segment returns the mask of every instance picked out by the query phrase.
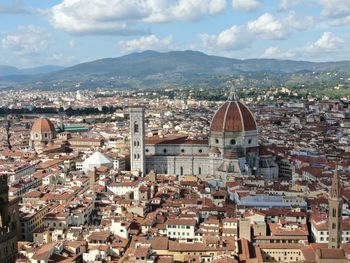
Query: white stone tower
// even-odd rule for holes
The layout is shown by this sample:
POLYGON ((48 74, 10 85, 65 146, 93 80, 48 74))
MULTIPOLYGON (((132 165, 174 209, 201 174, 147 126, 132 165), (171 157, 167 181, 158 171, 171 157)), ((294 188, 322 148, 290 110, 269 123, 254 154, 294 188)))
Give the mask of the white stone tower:
POLYGON ((130 107, 129 111, 130 115, 130 145, 131 153, 130 151, 131 170, 138 169, 141 173, 145 174, 146 170, 145 155, 145 128, 144 111, 144 107, 130 107))

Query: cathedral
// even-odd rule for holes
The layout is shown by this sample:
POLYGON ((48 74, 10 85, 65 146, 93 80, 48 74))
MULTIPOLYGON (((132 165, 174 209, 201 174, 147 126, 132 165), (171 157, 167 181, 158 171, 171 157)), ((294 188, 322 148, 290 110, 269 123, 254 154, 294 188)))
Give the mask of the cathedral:
POLYGON ((161 174, 194 175, 202 178, 214 176, 216 178, 226 179, 227 176, 248 175, 262 175, 269 179, 275 179, 278 175, 278 167, 272 159, 264 160, 264 166, 259 165, 261 162, 259 154, 260 147, 258 141, 258 127, 254 115, 246 105, 232 92, 228 100, 220 106, 214 115, 211 121, 209 138, 205 140, 193 140, 183 136, 163 137, 156 136, 145 139, 145 127, 144 120, 145 110, 141 107, 134 107, 130 108, 130 116, 131 148, 130 157, 132 170, 136 169, 146 174, 152 170, 161 174))

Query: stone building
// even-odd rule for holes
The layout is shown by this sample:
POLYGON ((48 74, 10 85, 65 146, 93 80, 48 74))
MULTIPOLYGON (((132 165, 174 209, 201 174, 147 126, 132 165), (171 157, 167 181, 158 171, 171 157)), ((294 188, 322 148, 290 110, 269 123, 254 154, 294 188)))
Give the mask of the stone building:
MULTIPOLYGON (((130 108, 131 148, 131 169, 136 169, 147 173, 153 170, 157 173, 163 174, 194 175, 201 177, 213 176, 217 178, 225 179, 229 176, 242 175, 260 175, 259 166, 259 157, 258 128, 254 115, 247 106, 240 101, 233 92, 230 97, 216 112, 211 122, 209 138, 204 140, 196 140, 190 139, 186 136, 161 137, 154 136, 145 140, 144 121, 144 110, 141 108, 130 108)), ((278 167, 275 163, 270 171, 273 178, 278 172, 278 167)), ((263 175, 267 177, 271 177, 268 173, 263 175)), ((274 163, 271 157, 270 163, 274 163)))
POLYGON ((329 231, 328 248, 339 248, 342 243, 342 191, 340 183, 339 177, 337 169, 333 177, 329 200, 329 213, 328 217, 329 231))
POLYGON ((5 263, 10 263, 15 262, 17 253, 17 241, 19 229, 18 218, 18 200, 16 199, 9 200, 8 191, 7 176, 2 175, 0 178, 0 262, 5 263))
POLYGON ((37 151, 39 151, 46 147, 48 145, 52 145, 56 137, 56 133, 55 128, 53 124, 49 119, 45 118, 39 118, 35 120, 31 130, 30 136, 30 140, 29 145, 37 151))

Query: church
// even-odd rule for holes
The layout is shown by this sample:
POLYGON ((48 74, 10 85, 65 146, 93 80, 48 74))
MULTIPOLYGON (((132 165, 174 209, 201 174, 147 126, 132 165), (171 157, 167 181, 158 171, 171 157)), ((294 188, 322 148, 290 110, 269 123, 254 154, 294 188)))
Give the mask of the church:
POLYGON ((131 145, 130 157, 132 170, 138 170, 143 173, 147 173, 152 170, 161 174, 192 175, 202 178, 211 177, 225 179, 229 176, 248 175, 260 175, 272 180, 278 178, 278 167, 271 157, 261 156, 259 154, 260 148, 258 140, 258 127, 254 115, 248 107, 232 92, 228 100, 220 106, 214 115, 211 121, 209 138, 205 140, 196 140, 188 139, 186 135, 181 137, 177 136, 160 138, 158 135, 147 139, 145 137, 145 126, 144 121, 145 109, 141 107, 134 107, 130 108, 130 129, 131 137, 130 141, 131 145))

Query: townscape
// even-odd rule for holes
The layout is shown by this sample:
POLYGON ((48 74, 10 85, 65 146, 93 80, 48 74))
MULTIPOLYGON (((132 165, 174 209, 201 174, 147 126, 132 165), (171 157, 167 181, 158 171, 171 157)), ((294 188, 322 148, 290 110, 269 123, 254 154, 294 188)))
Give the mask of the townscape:
POLYGON ((278 263, 350 263, 350 0, 0 0, 0 263, 278 263))
POLYGON ((349 102, 337 99, 314 100, 283 103, 258 103, 239 98, 234 89, 227 93, 227 101, 207 101, 188 98, 146 98, 145 94, 134 92, 109 93, 102 91, 53 92, 29 93, 18 91, 4 97, 0 105, 13 113, 4 115, 1 124, 0 172, 1 176, 1 219, 0 262, 12 262, 15 257, 18 262, 277 262, 348 262, 350 254, 349 180, 350 172, 350 113, 349 102), (35 113, 34 108, 47 109, 47 113, 35 113), (71 106, 76 112, 65 111, 71 106), (27 114, 23 109, 32 109, 27 114))

